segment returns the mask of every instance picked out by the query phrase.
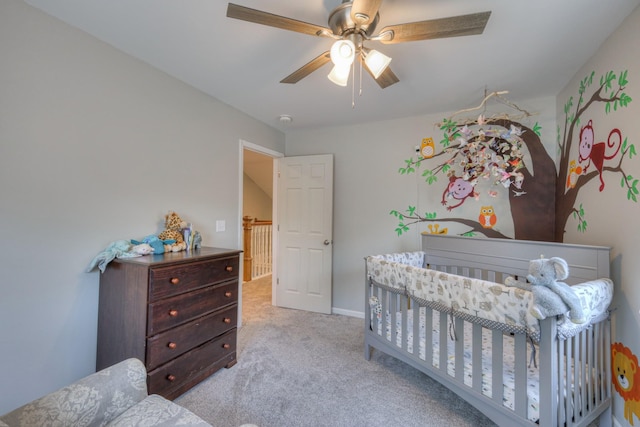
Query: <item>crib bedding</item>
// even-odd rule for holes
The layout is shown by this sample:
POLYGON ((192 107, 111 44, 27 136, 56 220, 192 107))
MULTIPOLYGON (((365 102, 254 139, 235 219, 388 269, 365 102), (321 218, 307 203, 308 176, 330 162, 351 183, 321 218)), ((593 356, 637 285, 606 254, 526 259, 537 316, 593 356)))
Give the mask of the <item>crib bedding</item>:
MULTIPOLYGON (((530 309, 534 303, 532 293, 515 287, 510 287, 501 283, 423 268, 425 252, 417 251, 368 257, 367 266, 371 279, 380 284, 406 294, 426 305, 436 308, 442 311, 446 310, 467 318, 483 319, 489 322, 505 325, 505 329, 515 333, 526 333, 536 341, 540 340, 539 320, 533 316, 530 309)), ((596 322, 608 316, 608 308, 613 296, 613 283, 608 279, 598 279, 572 286, 580 300, 588 322, 579 326, 565 319, 559 322, 559 336, 564 337, 572 336, 596 322)))
MULTIPOLYGON (((506 333, 503 337, 503 404, 510 409, 514 410, 515 378, 514 338, 506 333)), ((539 419, 539 389, 537 364, 531 362, 527 369, 527 388, 528 404, 527 411, 528 419, 535 422, 539 419)), ((488 397, 492 397, 491 353, 491 334, 486 329, 482 337, 482 393, 488 397)), ((437 370, 440 366, 439 356, 440 336, 440 317, 439 312, 432 310, 432 335, 431 344, 433 348, 431 363, 437 370)), ((471 338, 470 324, 465 322, 464 381, 468 387, 472 387, 471 338)), ((418 357, 422 360, 426 360, 425 332, 427 308, 421 306, 419 314, 420 322, 419 332, 420 336, 418 357)), ((455 377, 455 357, 454 340, 446 336, 448 358, 447 363, 447 372, 450 376, 455 377)), ((408 309, 407 313, 406 340, 408 353, 414 353, 413 346, 413 309, 408 309)), ((398 312, 396 316, 396 329, 395 345, 401 348, 403 339, 402 326, 402 313, 398 312)), ((391 326, 392 318, 387 311, 385 326, 385 335, 387 340, 391 342, 391 326)), ((378 335, 382 335, 382 322, 377 322, 378 335)), ((376 304, 377 300, 373 299, 369 303, 376 304)), ((536 344, 534 352, 538 350, 536 344)))

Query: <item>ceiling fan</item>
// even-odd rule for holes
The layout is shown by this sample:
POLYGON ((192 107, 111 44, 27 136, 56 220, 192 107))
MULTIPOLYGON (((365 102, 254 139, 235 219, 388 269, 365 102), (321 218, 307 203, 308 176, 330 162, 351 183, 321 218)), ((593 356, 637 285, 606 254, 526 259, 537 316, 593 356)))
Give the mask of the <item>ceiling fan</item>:
POLYGON ((382 0, 343 0, 330 14, 328 20, 328 28, 250 8, 231 3, 228 4, 227 17, 315 36, 327 37, 336 40, 329 51, 324 52, 282 80, 281 83, 296 83, 330 61, 335 64, 328 77, 331 81, 342 86, 346 86, 352 65, 356 58, 382 89, 399 82, 398 78, 388 66, 391 58, 377 51, 364 46, 365 42, 378 41, 384 44, 391 44, 412 41, 482 34, 491 13, 490 11, 388 26, 373 35, 379 20, 379 10, 382 0))

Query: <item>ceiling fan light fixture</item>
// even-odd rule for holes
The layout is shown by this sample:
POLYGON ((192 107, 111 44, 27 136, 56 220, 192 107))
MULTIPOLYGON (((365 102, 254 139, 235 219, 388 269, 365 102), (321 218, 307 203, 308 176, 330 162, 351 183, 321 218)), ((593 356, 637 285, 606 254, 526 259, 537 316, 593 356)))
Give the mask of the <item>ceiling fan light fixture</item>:
POLYGON ((328 76, 328 79, 337 85, 345 87, 347 85, 351 69, 350 63, 345 65, 335 65, 332 69, 328 76))
POLYGON ((365 50, 365 62, 367 66, 373 75, 376 80, 386 69, 389 65, 392 59, 389 57, 376 50, 370 49, 365 50))
POLYGON ((334 42, 332 46, 330 51, 330 55, 331 59, 335 66, 349 66, 353 63, 355 56, 355 46, 353 42, 349 40, 339 40, 334 42))

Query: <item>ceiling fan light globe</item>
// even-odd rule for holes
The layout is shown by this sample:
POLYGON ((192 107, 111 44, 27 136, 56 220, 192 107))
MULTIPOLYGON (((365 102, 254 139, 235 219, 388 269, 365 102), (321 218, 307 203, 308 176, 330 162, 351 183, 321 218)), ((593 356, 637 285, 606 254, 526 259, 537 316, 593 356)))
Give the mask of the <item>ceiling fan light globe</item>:
POLYGON ((330 57, 335 66, 351 65, 353 63, 355 56, 355 46, 353 42, 349 40, 337 40, 332 46, 330 53, 330 57))
POLYGON ((389 65, 392 59, 378 51, 374 50, 369 50, 366 54, 365 58, 365 62, 367 66, 373 75, 376 80, 386 69, 389 65))
POLYGON ((328 79, 337 85, 345 87, 347 85, 350 72, 350 65, 335 65, 332 69, 328 76, 328 79))

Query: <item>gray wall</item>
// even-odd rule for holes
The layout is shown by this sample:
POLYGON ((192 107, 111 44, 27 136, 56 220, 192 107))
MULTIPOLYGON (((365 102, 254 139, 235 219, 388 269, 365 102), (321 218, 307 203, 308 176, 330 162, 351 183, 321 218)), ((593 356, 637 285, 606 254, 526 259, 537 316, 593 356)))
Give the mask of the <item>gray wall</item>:
POLYGON ((19 0, 0 1, 0 193, 3 243, 0 247, 0 365, 4 373, 0 386, 0 414, 94 371, 99 272, 84 272, 92 258, 114 240, 136 238, 160 231, 165 212, 175 210, 201 231, 205 245, 239 248, 240 139, 283 153, 285 135, 84 34, 34 9, 19 0), (226 232, 215 232, 215 220, 226 220, 226 232))
MULTIPOLYGON (((389 214, 391 210, 405 210, 409 205, 416 206, 421 213, 434 211, 435 207, 422 205, 420 191, 436 191, 440 197, 443 190, 442 186, 427 187, 421 175, 421 170, 411 175, 400 175, 397 170, 405 165, 404 160, 415 156, 415 149, 424 137, 433 137, 437 145, 443 133, 434 125, 450 113, 416 117, 367 124, 307 131, 288 132, 286 138, 286 156, 334 153, 333 306, 334 312, 355 315, 363 315, 364 306, 363 293, 364 263, 363 258, 368 255, 408 250, 417 250, 420 246, 420 231, 426 230, 425 225, 412 227, 409 232, 398 237, 394 231, 398 221, 389 214)), ((548 97, 519 103, 520 107, 537 114, 532 120, 542 125, 543 139, 552 151, 555 139, 555 98, 548 97)), ((471 105, 480 100, 468 100, 471 105)))
MULTIPOLYGON (((612 274, 615 284, 613 323, 614 327, 613 342, 620 342, 630 349, 636 356, 640 357, 640 261, 640 248, 638 244, 640 203, 627 200, 627 190, 620 185, 623 174, 606 171, 603 176, 606 185, 603 191, 599 191, 599 180, 593 180, 580 193, 575 205, 583 205, 588 225, 587 232, 577 232, 576 222, 569 220, 566 229, 565 241, 575 243, 612 246, 612 274)), ((640 7, 636 9, 600 48, 596 54, 576 73, 574 78, 558 96, 558 124, 564 123, 563 104, 572 96, 576 104, 581 80, 595 71, 594 86, 598 85, 599 76, 613 70, 617 77, 621 71, 628 70, 628 84, 623 92, 633 99, 629 107, 613 110, 607 115, 603 104, 591 109, 580 119, 583 126, 589 119, 593 120, 597 141, 605 141, 611 128, 619 128, 630 144, 635 145, 636 151, 640 150, 640 123, 637 118, 640 107, 640 58, 637 53, 640 36, 640 7)), ((640 179, 640 158, 636 155, 632 159, 626 158, 622 164, 625 174, 640 179)), ((623 415, 624 400, 614 390, 614 418, 622 425, 629 425, 623 415)), ((619 158, 605 162, 605 166, 616 166, 619 158)), ((585 93, 590 95, 592 90, 585 93)), ((639 419, 635 417, 636 424, 639 419)))

